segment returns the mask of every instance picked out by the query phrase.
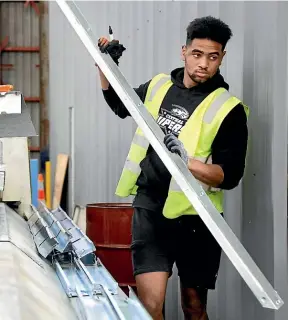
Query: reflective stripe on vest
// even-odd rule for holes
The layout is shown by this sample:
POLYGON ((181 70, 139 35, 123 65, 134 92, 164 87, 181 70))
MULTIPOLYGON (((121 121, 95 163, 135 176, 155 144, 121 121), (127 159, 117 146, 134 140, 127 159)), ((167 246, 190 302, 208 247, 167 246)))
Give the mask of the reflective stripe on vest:
POLYGON ((140 174, 141 170, 141 169, 138 163, 132 161, 128 159, 127 159, 125 163, 125 169, 126 169, 136 174, 140 174))
POLYGON ((139 134, 135 134, 132 142, 133 143, 145 149, 147 149, 149 146, 149 142, 146 137, 139 134))
POLYGON ((155 84, 151 90, 150 96, 148 97, 148 101, 152 101, 159 89, 169 80, 170 80, 170 76, 163 76, 163 77, 159 79, 159 81, 155 84))
POLYGON ((230 98, 233 96, 227 91, 224 91, 212 102, 210 106, 206 112, 204 116, 203 121, 207 123, 211 123, 215 117, 217 113, 221 108, 224 103, 230 98))

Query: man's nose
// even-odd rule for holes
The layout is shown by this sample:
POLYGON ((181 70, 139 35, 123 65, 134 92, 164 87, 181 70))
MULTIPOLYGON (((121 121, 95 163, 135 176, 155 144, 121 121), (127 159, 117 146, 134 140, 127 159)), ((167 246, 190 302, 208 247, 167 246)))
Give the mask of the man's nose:
POLYGON ((208 68, 208 64, 209 62, 206 56, 203 56, 199 61, 199 67, 203 69, 207 69, 208 68))

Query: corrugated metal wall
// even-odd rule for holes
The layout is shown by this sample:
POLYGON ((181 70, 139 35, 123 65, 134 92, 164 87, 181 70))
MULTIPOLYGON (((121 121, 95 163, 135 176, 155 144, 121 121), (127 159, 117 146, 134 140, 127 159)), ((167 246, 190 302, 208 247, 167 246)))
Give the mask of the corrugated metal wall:
MULTIPOLYGON (((250 141, 247 170, 243 185, 227 193, 225 216, 229 224, 285 301, 287 301, 286 284, 287 276, 286 269, 287 200, 286 196, 287 186, 287 121, 287 2, 281 2, 136 2, 81 2, 79 6, 97 36, 106 35, 108 25, 112 25, 116 37, 120 39, 127 48, 119 67, 133 87, 145 82, 158 72, 167 72, 181 65, 180 49, 185 40, 185 28, 190 21, 197 17, 210 14, 221 18, 231 26, 234 36, 228 47, 222 71, 234 94, 241 97, 251 107, 250 126, 250 141)), ((131 119, 120 120, 110 111, 103 99, 93 61, 65 19, 55 3, 50 3, 50 85, 51 155, 53 160, 59 152, 69 152, 69 106, 75 107, 75 203, 122 201, 113 195, 130 143, 135 125, 131 119)), ((287 319, 287 304, 276 313, 262 308, 227 258, 223 255, 217 289, 209 297, 210 320, 258 320, 287 319)), ((169 284, 166 309, 168 320, 182 319, 177 290, 178 281, 175 274, 169 284)))
MULTIPOLYGON (((286 273, 287 251, 286 241, 287 237, 287 138, 288 74, 288 53, 287 49, 288 41, 288 12, 287 3, 282 2, 276 3, 265 2, 260 4, 245 2, 245 27, 243 93, 245 101, 252 106, 252 110, 249 124, 251 136, 247 173, 245 179, 243 197, 242 236, 243 242, 257 263, 271 282, 275 282, 275 286, 287 301, 286 290, 287 277, 286 273)), ((252 294, 243 285, 242 298, 244 303, 243 316, 244 320, 253 315, 258 319, 273 319, 274 313, 257 307, 256 302, 251 298, 252 294)), ((275 314, 275 319, 287 319, 286 307, 275 314)))
MULTIPOLYGON (((35 127, 37 134, 39 134, 40 130, 39 99, 40 94, 39 63, 39 54, 36 50, 37 46, 39 49, 39 17, 31 6, 24 6, 24 2, 15 2, 11 1, 0 3, 0 45, 8 35, 8 42, 2 53, 2 60, 0 64, 2 64, 2 82, 5 84, 12 84, 15 90, 21 91, 26 98, 26 103, 30 110, 32 121, 35 127), (5 51, 8 47, 10 51, 5 51), (35 52, 30 48, 33 47, 35 52)), ((31 138, 31 147, 39 148, 39 136, 31 138)))

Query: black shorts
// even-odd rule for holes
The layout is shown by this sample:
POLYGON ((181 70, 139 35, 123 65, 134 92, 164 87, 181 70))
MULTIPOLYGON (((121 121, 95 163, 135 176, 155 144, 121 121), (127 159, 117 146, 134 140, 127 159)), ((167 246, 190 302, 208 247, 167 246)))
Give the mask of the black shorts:
POLYGON ((171 276, 173 264, 176 263, 178 274, 183 285, 189 288, 200 287, 210 289, 215 289, 215 284, 220 263, 221 252, 221 248, 199 216, 185 216, 175 219, 168 219, 163 216, 161 212, 156 212, 141 208, 134 208, 134 212, 132 224, 132 243, 131 247, 134 272, 134 276, 144 273, 161 271, 168 272, 171 276))

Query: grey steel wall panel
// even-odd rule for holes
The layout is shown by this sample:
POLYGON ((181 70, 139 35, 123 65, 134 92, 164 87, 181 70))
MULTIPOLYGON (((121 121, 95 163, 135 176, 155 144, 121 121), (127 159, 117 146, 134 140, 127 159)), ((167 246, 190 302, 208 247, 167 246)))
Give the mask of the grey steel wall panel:
MULTIPOLYGON (((246 174, 239 187, 226 193, 225 217, 231 227, 283 298, 287 302, 286 284, 287 278, 286 236, 287 232, 287 164, 287 27, 287 2, 233 2, 205 1, 195 2, 147 1, 91 2, 80 1, 79 6, 95 32, 96 36, 107 35, 108 24, 112 26, 116 37, 122 41, 127 49, 120 62, 120 69, 134 88, 159 72, 167 72, 182 65, 180 58, 181 45, 185 43, 185 28, 192 19, 209 14, 221 18, 231 26, 234 36, 228 45, 221 72, 230 85, 232 92, 243 99, 250 106, 251 112, 249 123, 250 137, 246 174)), ((124 163, 135 128, 133 119, 122 120, 116 117, 104 102, 97 73, 93 61, 65 19, 55 3, 50 2, 50 85, 51 155, 54 160, 59 152, 69 152, 69 106, 75 106, 75 195, 76 203, 127 201, 114 196, 114 191, 124 163)), ((286 319, 287 304, 276 313, 262 308, 248 289, 228 259, 223 254, 217 287, 209 296, 209 311, 211 320, 273 320, 286 319)), ((175 271, 169 284, 166 305, 167 320, 182 319, 178 289, 178 279, 175 271)))

